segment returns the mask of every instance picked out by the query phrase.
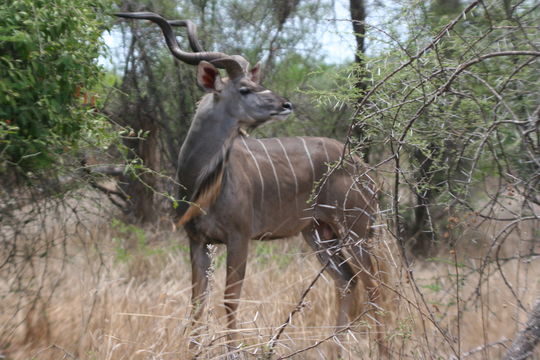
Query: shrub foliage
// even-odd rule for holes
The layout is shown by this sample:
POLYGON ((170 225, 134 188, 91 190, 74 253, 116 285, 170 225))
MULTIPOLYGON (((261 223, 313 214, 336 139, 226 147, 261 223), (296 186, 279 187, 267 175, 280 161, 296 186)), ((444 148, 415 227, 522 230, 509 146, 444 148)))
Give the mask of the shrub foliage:
POLYGON ((96 60, 104 47, 100 37, 104 30, 104 10, 109 0, 83 0, 74 2, 69 0, 14 0, 2 2, 0 8, 0 174, 13 167, 25 172, 43 169, 55 162, 55 157, 76 146, 90 129, 102 122, 102 116, 94 110, 95 98, 87 94, 99 81, 102 70, 96 60))

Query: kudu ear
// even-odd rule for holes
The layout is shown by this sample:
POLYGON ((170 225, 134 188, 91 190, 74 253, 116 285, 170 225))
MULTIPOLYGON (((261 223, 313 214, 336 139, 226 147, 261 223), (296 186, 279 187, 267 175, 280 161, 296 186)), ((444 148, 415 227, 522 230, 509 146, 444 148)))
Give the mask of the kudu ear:
POLYGON ((257 84, 260 82, 261 76, 261 66, 260 62, 256 62, 258 63, 254 66, 252 68, 250 71, 250 76, 252 81, 257 84))
POLYGON ((210 63, 206 61, 202 61, 198 64, 197 75, 197 81, 199 86, 206 92, 218 92, 223 88, 223 84, 219 75, 219 71, 215 66, 210 63))

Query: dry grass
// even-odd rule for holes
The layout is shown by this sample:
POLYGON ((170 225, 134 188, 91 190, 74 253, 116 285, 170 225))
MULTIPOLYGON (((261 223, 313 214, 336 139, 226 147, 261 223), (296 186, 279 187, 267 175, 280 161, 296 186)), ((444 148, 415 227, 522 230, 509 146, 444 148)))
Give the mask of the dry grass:
MULTIPOLYGON (((10 278, 0 280, 0 288, 6 296, 2 299, 0 324, 20 324, 8 337, 1 354, 7 359, 183 359, 188 357, 189 325, 190 271, 186 238, 181 232, 173 233, 167 230, 144 231, 117 223, 113 226, 94 219, 86 227, 78 226, 63 248, 61 241, 45 258, 34 258, 32 271, 26 276, 38 276, 34 285, 41 292, 9 292, 10 278)), ((387 260, 393 273, 386 285, 389 300, 385 307, 386 329, 392 358, 416 359, 447 358, 459 352, 464 358, 481 359, 499 358, 526 317, 526 312, 519 308, 519 302, 529 310, 539 291, 540 269, 534 261, 508 260, 501 267, 505 281, 495 263, 486 266, 481 283, 478 271, 490 237, 499 230, 492 224, 485 223, 478 227, 470 227, 462 231, 464 241, 455 254, 448 251, 429 261, 416 261, 411 268, 413 277, 408 277, 390 238, 384 238, 387 260), (470 244, 473 239, 477 242, 472 252, 470 244)), ((244 347, 235 350, 227 347, 222 299, 224 278, 224 249, 218 246, 215 250, 209 309, 206 313, 198 351, 202 359, 222 358, 226 352, 232 351, 247 359, 263 358, 271 337, 296 305, 301 293, 318 273, 321 266, 299 237, 273 242, 252 242, 246 279, 239 314, 244 347)), ((333 332, 335 296, 331 279, 325 276, 320 279, 308 296, 306 305, 288 327, 277 346, 273 359, 297 353, 292 359, 324 359, 334 345, 333 332), (306 349, 329 337, 320 345, 306 349)), ((348 359, 369 359, 377 357, 374 330, 365 316, 348 334, 344 344, 348 359)), ((535 227, 525 224, 506 241, 500 257, 510 257, 524 251, 535 235, 535 227)), ((60 227, 46 233, 46 239, 59 238, 65 229, 60 227)), ((37 235, 28 239, 35 244, 44 239, 37 235)))

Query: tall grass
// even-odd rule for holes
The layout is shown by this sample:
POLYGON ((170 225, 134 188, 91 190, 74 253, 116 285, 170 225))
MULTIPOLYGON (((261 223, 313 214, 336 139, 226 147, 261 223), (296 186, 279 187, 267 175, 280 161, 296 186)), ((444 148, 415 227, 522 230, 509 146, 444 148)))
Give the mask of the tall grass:
MULTIPOLYGON (((13 291, 13 278, 1 278, 0 285, 2 295, 0 323, 13 329, 2 341, 1 355, 8 359, 182 359, 190 357, 190 263, 186 237, 181 231, 173 232, 168 228, 145 230, 116 221, 103 221, 96 217, 74 225, 66 241, 57 241, 46 257, 35 257, 25 277, 36 277, 34 287, 39 289, 39 296, 33 291, 13 291)), ((392 359, 425 359, 458 357, 476 359, 500 358, 510 340, 526 319, 526 309, 530 309, 539 289, 540 269, 532 258, 513 258, 530 247, 536 228, 525 224, 509 238, 498 254, 500 266, 492 261, 480 270, 492 237, 503 225, 488 223, 476 224, 472 220, 462 231, 462 240, 455 249, 442 250, 438 257, 414 262, 409 270, 404 268, 398 251, 387 234, 380 234, 379 239, 391 272, 384 288, 389 300, 383 307, 386 334, 392 359)), ((213 267, 209 292, 210 302, 201 324, 201 335, 195 339, 199 346, 191 349, 202 359, 218 359, 232 353, 246 359, 264 358, 271 338, 297 305, 300 295, 321 269, 316 257, 299 237, 283 240, 251 243, 247 274, 239 309, 239 319, 242 348, 228 347, 222 302, 225 271, 223 246, 213 248, 213 267)), ((299 313, 295 315, 277 345, 271 358, 326 359, 334 346, 344 347, 346 359, 377 359, 373 322, 366 313, 347 333, 338 345, 334 330, 336 296, 331 278, 324 274, 316 283, 299 313)), ((50 226, 48 231, 36 232, 27 240, 34 246, 63 236, 66 227, 50 226)))

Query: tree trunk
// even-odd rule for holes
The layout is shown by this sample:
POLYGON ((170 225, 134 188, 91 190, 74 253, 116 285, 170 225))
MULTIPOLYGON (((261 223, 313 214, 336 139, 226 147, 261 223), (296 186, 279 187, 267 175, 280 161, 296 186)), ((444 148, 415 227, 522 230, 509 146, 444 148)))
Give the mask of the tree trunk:
POLYGON ((276 20, 276 26, 274 35, 270 41, 269 48, 269 53, 266 61, 264 66, 265 70, 262 75, 262 79, 264 81, 265 73, 269 73, 274 66, 276 52, 278 49, 276 44, 286 22, 290 17, 294 16, 300 2, 300 0, 273 0, 272 7, 273 7, 276 20))
POLYGON ((161 170, 161 147, 159 141, 159 119, 165 119, 164 110, 160 107, 161 101, 160 94, 155 84, 157 84, 145 46, 145 39, 138 30, 136 23, 128 23, 132 37, 121 87, 122 91, 126 95, 122 97, 121 104, 116 115, 119 119, 119 123, 132 129, 134 133, 124 139, 124 145, 129 149, 128 160, 138 159, 141 167, 129 172, 120 178, 120 186, 128 199, 128 220, 137 223, 151 223, 157 220, 158 204, 155 194, 159 186, 156 174, 161 170), (144 134, 142 138, 137 135, 144 134))
MULTIPOLYGON (((432 203, 434 199, 439 192, 433 183, 437 181, 436 171, 433 170, 434 161, 433 158, 427 157, 421 150, 416 150, 413 155, 418 163, 418 168, 415 175, 415 181, 418 188, 415 192, 416 200, 416 206, 414 209, 414 222, 407 230, 406 235, 408 239, 413 241, 412 251, 414 255, 423 257, 428 256, 433 249, 433 245, 434 234, 429 225, 429 207, 432 203)), ((431 143, 432 157, 437 156, 437 148, 431 143)))
MULTIPOLYGON (((356 76, 357 80, 355 86, 360 94, 356 100, 358 104, 362 101, 364 92, 366 88, 365 75, 365 63, 364 59, 366 26, 365 25, 366 13, 364 0, 350 0, 350 11, 352 26, 356 41, 355 61, 356 67, 356 76)), ((354 133, 359 141, 366 141, 365 127, 365 123, 357 123, 354 129, 354 133)), ((369 159, 369 144, 363 147, 363 160, 367 163, 369 159)))
MULTIPOLYGON (((414 178, 419 190, 416 191, 416 206, 414 210, 414 222, 407 230, 406 236, 408 240, 412 240, 413 244, 411 249, 414 255, 424 257, 429 255, 435 249, 434 242, 435 236, 430 225, 429 212, 429 208, 440 193, 440 188, 437 184, 441 181, 437 167, 436 159, 440 150, 436 144, 430 142, 429 147, 432 153, 430 158, 428 157, 419 150, 415 151, 413 155, 418 164, 414 178)), ((437 17, 448 15, 454 15, 461 10, 461 5, 460 0, 435 0, 431 2, 431 13, 437 17)), ((450 58, 454 55, 441 45, 440 51, 446 56, 450 58)))
POLYGON ((124 192, 128 195, 130 207, 130 213, 134 222, 145 223, 151 223, 157 220, 157 211, 155 199, 155 191, 159 185, 154 172, 159 172, 160 166, 159 126, 151 114, 146 113, 144 109, 145 103, 137 103, 138 109, 136 119, 129 119, 129 124, 133 129, 135 133, 142 132, 148 134, 142 139, 137 137, 133 138, 128 138, 123 142, 130 150, 130 159, 138 158, 142 160, 143 169, 136 169, 133 173, 129 173, 122 177, 121 181, 124 192))
POLYGON ((540 338, 540 296, 537 300, 524 329, 520 331, 510 347, 504 359, 507 360, 523 360, 532 357, 535 348, 540 338))
MULTIPOLYGON (((364 0, 350 0, 350 11, 352 23, 353 31, 355 35, 356 41, 356 45, 355 62, 363 67, 364 61, 363 56, 365 49, 365 37, 366 31, 365 24, 366 14, 364 0)), ((365 89, 365 84, 363 81, 359 81, 358 85, 362 86, 362 89, 365 89)))

